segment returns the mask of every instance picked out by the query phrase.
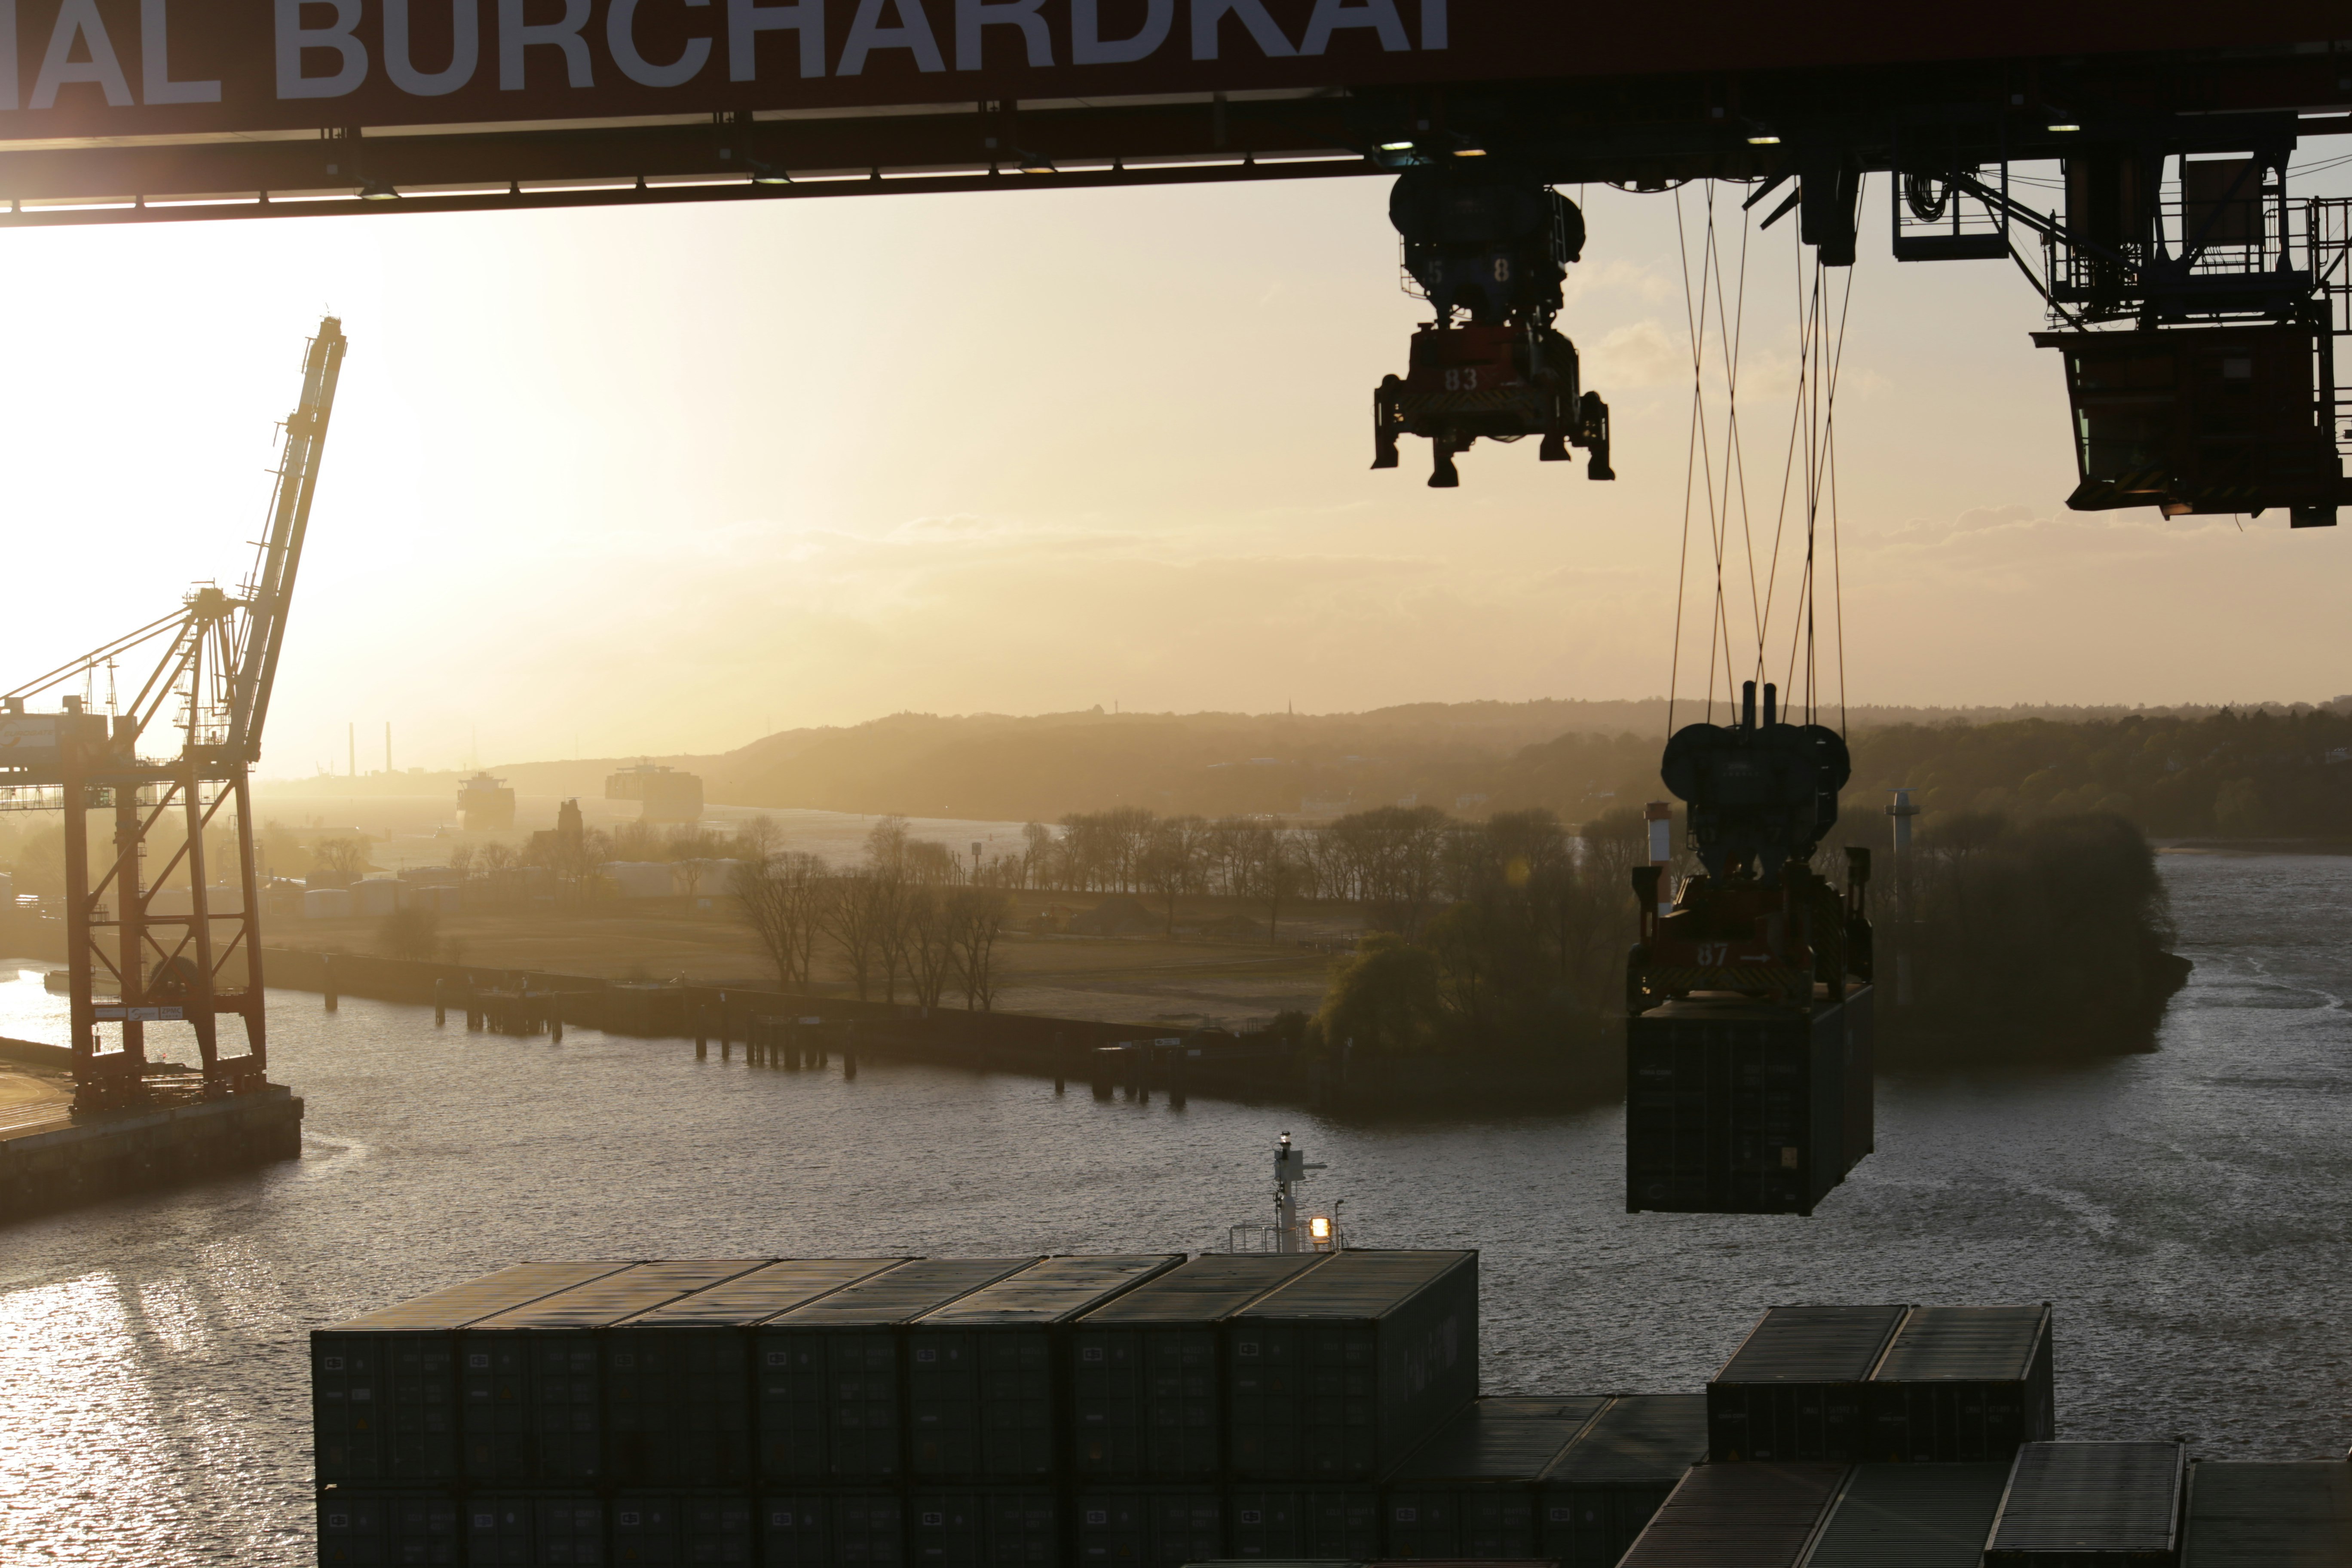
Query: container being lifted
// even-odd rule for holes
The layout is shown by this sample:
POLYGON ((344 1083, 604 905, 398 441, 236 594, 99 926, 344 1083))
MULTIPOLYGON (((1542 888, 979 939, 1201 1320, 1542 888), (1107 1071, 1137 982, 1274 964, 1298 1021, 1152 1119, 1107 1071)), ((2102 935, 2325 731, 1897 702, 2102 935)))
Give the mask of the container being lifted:
POLYGON ((1773 686, 1748 681, 1737 724, 1693 723, 1675 731, 1662 761, 1661 779, 1687 806, 1688 831, 1703 867, 1665 898, 1666 844, 1632 873, 1640 925, 1626 964, 1626 1205, 1629 1211, 1808 1214, 1874 1147, 1872 933, 1865 909, 1869 852, 1848 847, 1846 886, 1839 890, 1811 868, 1811 856, 1838 819, 1838 795, 1852 770, 1843 739, 1824 725, 1783 721, 1773 686))

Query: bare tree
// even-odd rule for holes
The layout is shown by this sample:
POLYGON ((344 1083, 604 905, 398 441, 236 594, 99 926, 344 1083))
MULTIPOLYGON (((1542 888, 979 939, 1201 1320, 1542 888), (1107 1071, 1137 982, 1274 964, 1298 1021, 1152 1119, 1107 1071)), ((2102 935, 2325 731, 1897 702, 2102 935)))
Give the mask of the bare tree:
POLYGON ((1023 876, 1021 886, 1033 889, 1044 889, 1049 885, 1049 879, 1053 875, 1057 846, 1053 830, 1034 821, 1025 824, 1023 829, 1024 847, 1021 858, 1023 876))
POLYGON ((310 854, 314 868, 322 872, 354 879, 370 867, 366 845, 360 838, 338 837, 320 839, 311 846, 310 854))
POLYGON ((764 862, 782 847, 784 835, 780 826, 768 816, 759 815, 739 825, 735 833, 734 849, 738 858, 755 863, 764 862))
POLYGON ((1166 818, 1155 823, 1137 866, 1138 879, 1167 900, 1166 932, 1172 937, 1178 899, 1197 889, 1210 838, 1208 825, 1196 815, 1166 818))
POLYGON ((991 1010, 1001 982, 993 962, 993 951, 1013 907, 1010 896, 1001 889, 964 886, 947 894, 948 922, 968 1009, 991 1010))
POLYGON ((919 1005, 936 1008, 941 994, 959 968, 953 894, 943 897, 939 889, 925 885, 908 888, 899 910, 902 952, 919 1005))
POLYGON ((753 931, 785 992, 807 987, 814 947, 824 911, 826 874, 823 862, 812 854, 776 854, 761 862, 737 868, 732 888, 740 916, 753 931))
POLYGON ((1278 911, 1286 900, 1297 897, 1310 885, 1310 870, 1288 835, 1272 825, 1258 825, 1247 842, 1245 879, 1238 890, 1263 900, 1268 908, 1269 942, 1278 941, 1278 911))
POLYGON ((904 816, 893 814, 879 818, 867 834, 866 850, 867 861, 875 868, 895 874, 901 869, 909 841, 908 823, 904 816))
POLYGON ((876 972, 887 963, 897 911, 897 885, 876 874, 870 868, 861 868, 827 879, 822 927, 831 938, 849 971, 858 1001, 869 1000, 876 972))

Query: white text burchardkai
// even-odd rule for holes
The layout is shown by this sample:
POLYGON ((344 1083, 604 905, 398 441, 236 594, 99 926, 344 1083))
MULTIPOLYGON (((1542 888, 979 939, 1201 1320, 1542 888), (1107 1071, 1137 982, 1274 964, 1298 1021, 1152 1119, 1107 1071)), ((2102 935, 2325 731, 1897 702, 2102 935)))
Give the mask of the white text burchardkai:
POLYGON ((2147 7, 2134 0, 2089 0, 2059 8, 2033 0, 1979 0, 1961 30, 1931 8, 1888 6, 1880 0, 1815 0, 1798 26, 1781 11, 1739 0, 1689 0, 1680 7, 1612 6, 1559 0, 0 0, 0 142, 522 121, 1339 88, 1436 88, 1457 82, 1730 73, 1770 70, 2292 44, 2342 33, 2340 0, 2244 0, 2231 7, 2147 7))

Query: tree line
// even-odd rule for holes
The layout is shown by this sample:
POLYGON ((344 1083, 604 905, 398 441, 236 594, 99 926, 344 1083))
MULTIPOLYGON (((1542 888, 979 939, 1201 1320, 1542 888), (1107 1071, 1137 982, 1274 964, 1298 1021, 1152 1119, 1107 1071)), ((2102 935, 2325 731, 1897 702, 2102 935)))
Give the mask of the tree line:
POLYGON ((950 993, 960 993, 966 1009, 991 1010, 1002 984, 996 949, 1013 909, 1005 889, 972 879, 956 882, 946 846, 910 837, 904 818, 886 817, 869 832, 860 863, 838 869, 806 851, 775 851, 737 866, 730 890, 739 917, 753 933, 784 992, 807 990, 821 951, 835 959, 861 1001, 907 999, 929 1008, 950 993))

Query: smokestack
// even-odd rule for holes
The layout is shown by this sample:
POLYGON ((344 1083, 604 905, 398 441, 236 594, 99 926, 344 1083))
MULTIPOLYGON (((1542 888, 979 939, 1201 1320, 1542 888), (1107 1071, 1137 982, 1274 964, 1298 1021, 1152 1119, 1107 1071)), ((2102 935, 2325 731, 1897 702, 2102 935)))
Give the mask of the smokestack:
POLYGON ((385 772, 388 776, 394 772, 392 739, 392 726, 387 720, 384 728, 384 742, 385 772))
POLYGON ((348 755, 347 767, 351 777, 356 779, 355 721, 348 721, 347 726, 347 741, 348 755))

